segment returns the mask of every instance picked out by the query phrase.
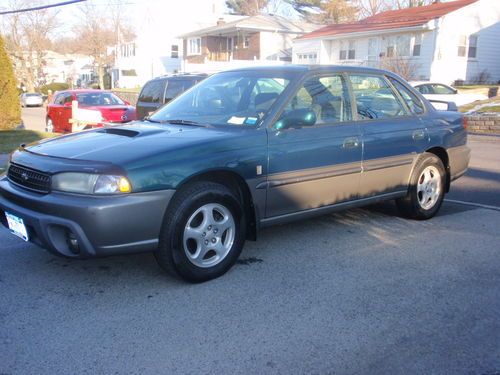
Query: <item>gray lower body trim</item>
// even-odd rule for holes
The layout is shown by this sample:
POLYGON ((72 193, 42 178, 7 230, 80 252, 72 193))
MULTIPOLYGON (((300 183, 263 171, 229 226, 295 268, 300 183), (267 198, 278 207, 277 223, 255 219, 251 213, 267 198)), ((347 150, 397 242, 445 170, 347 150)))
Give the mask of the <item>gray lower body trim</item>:
POLYGON ((312 217, 361 206, 375 203, 381 201, 394 199, 406 196, 407 192, 406 190, 399 191, 378 195, 371 197, 354 200, 316 208, 281 215, 262 219, 260 222, 261 227, 265 227, 277 224, 280 224, 293 221, 300 219, 312 217))

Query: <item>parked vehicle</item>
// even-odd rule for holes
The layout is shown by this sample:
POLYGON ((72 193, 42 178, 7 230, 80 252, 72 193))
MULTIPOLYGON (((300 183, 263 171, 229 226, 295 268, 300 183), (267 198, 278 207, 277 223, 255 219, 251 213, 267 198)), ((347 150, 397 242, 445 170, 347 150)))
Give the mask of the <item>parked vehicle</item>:
POLYGON ((159 108, 207 77, 207 74, 179 74, 177 75, 164 76, 152 79, 145 84, 140 92, 136 106, 137 108, 137 118, 141 120, 150 115, 159 108))
POLYGON ((75 99, 78 103, 78 106, 86 109, 97 110, 101 112, 102 122, 95 125, 97 127, 102 127, 104 122, 111 123, 124 123, 132 121, 136 119, 135 108, 128 103, 111 92, 100 90, 82 89, 76 90, 68 90, 57 92, 53 95, 52 103, 48 103, 46 117, 46 132, 68 133, 72 131, 72 125, 69 120, 72 118, 72 103, 75 99))
POLYGON ((457 89, 442 83, 420 82, 412 82, 411 84, 426 98, 432 102, 436 109, 445 109, 445 104, 442 102, 454 102, 458 106, 466 105, 475 101, 485 100, 489 98, 487 95, 475 93, 459 93, 457 89))
MULTIPOLYGON (((116 127, 97 129, 22 146, 11 155, 8 173, 0 179, 0 219, 16 235, 64 256, 78 258, 149 251, 154 253, 159 264, 170 273, 194 282, 209 280, 222 275, 236 262, 246 239, 256 239, 262 227, 395 198, 402 213, 412 219, 429 219, 437 213, 451 182, 466 172, 470 155, 463 116, 459 112, 436 111, 429 102, 399 77, 387 71, 364 68, 333 66, 286 66, 282 67, 242 69, 215 74, 171 102, 144 121, 116 127)), ((304 255, 313 250, 304 246, 304 255)))
POLYGON ((43 104, 43 98, 41 94, 37 93, 24 93, 20 95, 20 102, 22 107, 41 107, 43 104))

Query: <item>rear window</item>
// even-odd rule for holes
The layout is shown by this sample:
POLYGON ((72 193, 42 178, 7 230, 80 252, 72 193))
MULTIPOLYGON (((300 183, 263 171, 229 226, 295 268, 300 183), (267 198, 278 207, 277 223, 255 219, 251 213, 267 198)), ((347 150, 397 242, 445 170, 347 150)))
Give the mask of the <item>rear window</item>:
POLYGON ((155 80, 147 83, 144 87, 140 95, 139 101, 149 103, 161 103, 163 100, 163 95, 165 90, 165 86, 166 80, 155 80))

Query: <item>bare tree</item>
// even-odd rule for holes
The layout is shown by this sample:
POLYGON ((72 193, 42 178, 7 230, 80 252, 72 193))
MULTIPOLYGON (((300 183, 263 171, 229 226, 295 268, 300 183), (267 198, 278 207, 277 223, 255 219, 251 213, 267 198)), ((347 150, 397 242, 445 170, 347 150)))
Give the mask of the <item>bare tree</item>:
POLYGON ((269 0, 226 0, 226 5, 232 12, 236 14, 247 15, 251 16, 259 14, 268 4, 269 0))
POLYGON ((359 10, 359 16, 362 18, 370 17, 379 13, 387 10, 391 8, 392 2, 389 0, 356 0, 356 5, 359 10))
POLYGON ((382 57, 380 61, 380 68, 382 69, 391 71, 399 75, 408 81, 416 79, 418 73, 419 65, 413 61, 410 57, 404 57, 397 55, 393 57, 382 57))
POLYGON ((358 9, 352 0, 286 0, 289 4, 307 20, 311 22, 324 23, 333 23, 335 24, 355 21, 358 16, 358 9))
MULTIPOLYGON (((2 19, 6 42, 6 48, 13 62, 16 76, 19 83, 23 84, 28 92, 33 92, 36 86, 44 83, 43 68, 45 64, 44 58, 48 49, 51 45, 50 36, 58 28, 57 15, 57 10, 49 9, 11 14, 2 19)), ((10 2, 10 9, 20 9, 28 6, 29 1, 25 0, 14 0, 10 2)))

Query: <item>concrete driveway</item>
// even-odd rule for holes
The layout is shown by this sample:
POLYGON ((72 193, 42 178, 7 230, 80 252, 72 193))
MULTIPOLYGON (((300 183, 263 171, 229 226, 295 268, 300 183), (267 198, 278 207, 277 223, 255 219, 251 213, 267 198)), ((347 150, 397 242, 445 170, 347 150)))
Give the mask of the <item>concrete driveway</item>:
POLYGON ((21 116, 24 125, 26 129, 30 130, 41 131, 45 131, 45 123, 46 107, 29 107, 27 108, 22 108, 21 116))

